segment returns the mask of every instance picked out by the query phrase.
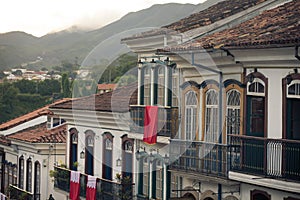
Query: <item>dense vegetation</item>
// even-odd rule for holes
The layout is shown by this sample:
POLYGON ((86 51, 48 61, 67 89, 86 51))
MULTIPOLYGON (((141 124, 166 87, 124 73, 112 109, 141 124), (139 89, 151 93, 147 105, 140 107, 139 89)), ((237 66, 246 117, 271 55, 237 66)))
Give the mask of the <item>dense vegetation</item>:
POLYGON ((45 105, 50 103, 58 97, 61 97, 61 85, 60 81, 56 80, 47 80, 39 82, 32 81, 26 80, 22 80, 15 82, 11 83, 5 82, 0 85, 0 124, 14 118, 22 115, 32 111, 45 105))
POLYGON ((109 83, 114 82, 120 85, 126 85, 130 83, 135 82, 137 77, 136 70, 132 70, 136 65, 137 56, 134 54, 126 54, 121 56, 113 62, 108 67, 98 66, 93 68, 91 79, 83 79, 77 78, 74 71, 79 68, 76 64, 62 63, 62 67, 56 67, 62 74, 61 80, 48 80, 37 82, 23 79, 19 81, 10 83, 6 82, 0 84, 0 124, 14 118, 32 111, 61 98, 68 97, 80 97, 95 94, 97 90, 97 83, 109 83))

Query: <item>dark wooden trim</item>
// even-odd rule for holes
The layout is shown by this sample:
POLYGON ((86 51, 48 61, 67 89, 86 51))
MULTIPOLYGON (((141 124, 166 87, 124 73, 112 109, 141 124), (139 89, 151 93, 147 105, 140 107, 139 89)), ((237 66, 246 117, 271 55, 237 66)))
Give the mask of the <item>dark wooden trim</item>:
POLYGON ((287 107, 286 109, 287 103, 287 80, 286 80, 288 76, 290 76, 291 80, 300 80, 300 73, 293 73, 288 75, 282 79, 282 125, 283 123, 282 130, 282 138, 286 139, 287 137, 287 121, 286 123, 287 115, 287 107))
POLYGON ((194 87, 199 89, 199 84, 197 82, 193 81, 186 81, 188 82, 184 82, 182 85, 178 86, 183 90, 187 89, 186 88, 194 86, 194 87))
POLYGON ((237 81, 239 80, 232 79, 228 79, 223 82, 225 83, 223 83, 225 88, 226 88, 231 85, 236 85, 240 87, 240 88, 244 88, 247 86, 241 82, 237 81))
POLYGON ((205 88, 209 86, 210 85, 215 85, 219 88, 220 83, 212 79, 209 79, 204 81, 197 87, 201 88, 205 88))
POLYGON ((286 92, 287 94, 287 88, 286 90, 287 84, 286 77, 282 79, 282 125, 283 123, 282 130, 282 138, 286 139, 287 138, 287 134, 286 130, 287 126, 286 119, 287 114, 285 113, 287 112, 286 108, 287 104, 285 103, 287 103, 286 99, 287 97, 286 92))
MULTIPOLYGON (((247 123, 247 114, 248 116, 247 110, 247 106, 249 102, 247 102, 247 91, 248 91, 247 87, 247 83, 249 80, 250 76, 261 79, 265 84, 265 94, 264 98, 265 102, 264 101, 265 106, 264 119, 264 137, 268 137, 268 101, 268 78, 263 75, 262 73, 256 71, 249 74, 245 77, 244 84, 246 85, 245 98, 245 111, 244 109, 245 121, 243 122, 247 123)), ((245 135, 247 132, 247 126, 245 126, 245 135)))

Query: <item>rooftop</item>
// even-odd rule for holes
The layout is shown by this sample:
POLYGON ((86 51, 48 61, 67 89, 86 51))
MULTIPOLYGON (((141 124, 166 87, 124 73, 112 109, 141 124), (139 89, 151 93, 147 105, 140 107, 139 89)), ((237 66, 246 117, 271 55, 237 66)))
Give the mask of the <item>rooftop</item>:
POLYGON ((110 89, 114 90, 117 86, 117 84, 98 84, 98 90, 109 90, 110 89))
POLYGON ((191 50, 206 48, 236 47, 241 48, 250 48, 273 47, 294 46, 300 44, 300 0, 294 0, 290 2, 266 11, 259 15, 230 29, 227 29, 202 38, 198 40, 189 42, 179 45, 159 50, 159 52, 171 52, 191 50))
POLYGON ((65 143, 66 141, 66 133, 67 133, 66 129, 67 129, 66 125, 62 125, 52 129, 47 129, 47 124, 43 123, 18 132, 7 136, 7 139, 11 139, 32 143, 65 143))
POLYGON ((161 28, 152 30, 134 35, 130 37, 122 39, 123 40, 136 39, 140 38, 153 36, 175 32, 182 33, 194 29, 212 24, 218 21, 238 13, 247 9, 254 6, 266 1, 268 0, 226 0, 218 3, 208 8, 197 13, 191 15, 178 21, 162 27, 161 28))
POLYGON ((16 126, 29 121, 33 119, 38 118, 38 117, 50 114, 52 112, 49 110, 49 106, 52 105, 54 105, 70 100, 66 98, 66 99, 59 100, 55 102, 52 104, 46 106, 42 108, 38 109, 26 114, 11 120, 7 122, 1 124, 0 127, 0 131, 6 130, 8 129, 16 126))
POLYGON ((75 99, 67 101, 50 106, 50 109, 67 109, 86 110, 95 111, 118 112, 125 112, 129 111, 129 105, 137 105, 137 84, 135 83, 123 87, 117 88, 113 91, 105 93, 92 95, 90 96, 75 99))

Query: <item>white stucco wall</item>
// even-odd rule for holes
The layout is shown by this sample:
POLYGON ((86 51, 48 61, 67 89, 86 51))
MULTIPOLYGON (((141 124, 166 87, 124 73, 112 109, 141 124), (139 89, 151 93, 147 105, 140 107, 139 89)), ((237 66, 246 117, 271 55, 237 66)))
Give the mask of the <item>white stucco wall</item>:
POLYGON ((250 200, 251 196, 250 195, 251 191, 256 189, 257 190, 263 191, 268 193, 271 197, 272 200, 282 200, 286 197, 289 197, 300 198, 300 195, 296 195, 291 193, 283 192, 285 191, 274 190, 267 188, 251 185, 242 183, 240 188, 241 192, 240 190, 241 199, 239 200, 250 200))

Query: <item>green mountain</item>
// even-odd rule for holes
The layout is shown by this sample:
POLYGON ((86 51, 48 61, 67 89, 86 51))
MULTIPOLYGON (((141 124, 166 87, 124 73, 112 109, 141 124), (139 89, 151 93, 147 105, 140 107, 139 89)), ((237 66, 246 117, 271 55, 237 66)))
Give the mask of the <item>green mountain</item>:
POLYGON ((60 32, 52 33, 39 38, 23 32, 11 32, 3 34, 0 34, 0 71, 22 65, 27 65, 30 67, 50 67, 60 65, 62 61, 67 61, 73 63, 81 63, 82 61, 95 46, 109 37, 118 33, 136 28, 153 27, 159 27, 174 22, 191 14, 191 13, 198 12, 222 0, 209 0, 201 4, 196 5, 190 4, 180 4, 174 3, 154 5, 149 8, 135 12, 129 13, 120 19, 110 24, 96 30, 90 31, 81 30, 75 26, 60 32))

